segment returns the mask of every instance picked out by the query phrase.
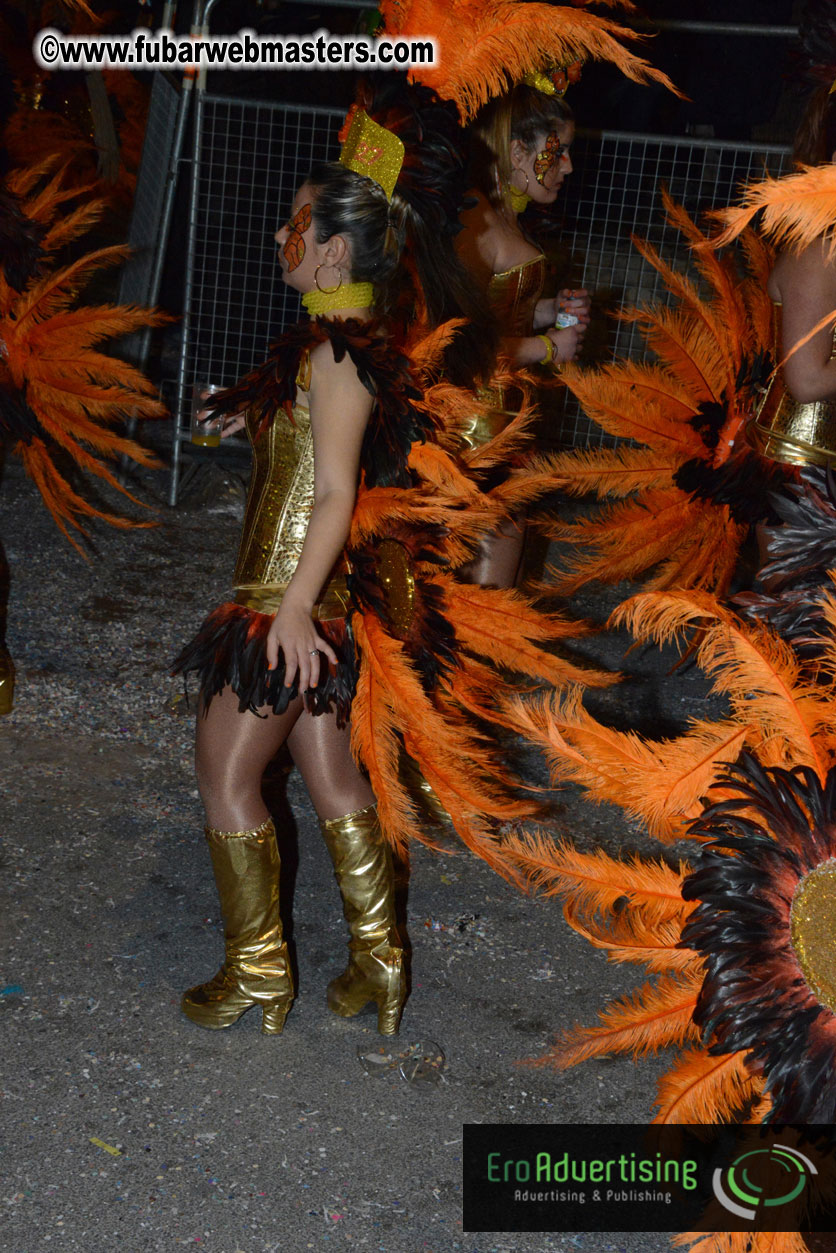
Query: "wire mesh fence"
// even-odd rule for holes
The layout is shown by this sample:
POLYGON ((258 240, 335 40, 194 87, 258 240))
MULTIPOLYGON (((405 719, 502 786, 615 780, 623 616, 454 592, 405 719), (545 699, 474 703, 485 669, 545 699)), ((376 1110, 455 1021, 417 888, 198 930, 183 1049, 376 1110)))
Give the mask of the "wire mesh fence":
MULTIPOLYGON (((283 103, 265 103, 206 94, 195 160, 196 194, 188 242, 193 266, 188 309, 184 396, 197 378, 227 386, 261 360, 272 338, 299 316, 298 296, 281 283, 273 234, 287 215, 293 196, 313 163, 336 158, 342 111, 283 103)), ((658 274, 630 244, 632 233, 649 239, 672 264, 687 269, 687 247, 676 231, 665 223, 659 195, 661 184, 694 215, 732 201, 741 182, 785 169, 789 158, 784 149, 768 145, 723 145, 718 142, 607 132, 578 136, 573 152, 575 171, 563 190, 559 239, 572 285, 584 285, 611 306, 667 299, 658 274)), ((554 442, 576 446, 600 444, 602 435, 570 401, 564 407, 554 442)), ((632 324, 611 322, 604 352, 612 356, 642 356, 645 349, 632 324)))
POLYGON ((197 216, 191 227, 194 273, 190 314, 188 355, 189 385, 198 377, 227 386, 263 359, 270 341, 288 324, 299 319, 299 296, 282 283, 273 235, 286 218, 295 192, 314 163, 334 158, 338 150, 337 133, 344 119, 341 111, 265 104, 231 98, 206 96, 204 103, 203 124, 196 174, 198 181, 197 216))

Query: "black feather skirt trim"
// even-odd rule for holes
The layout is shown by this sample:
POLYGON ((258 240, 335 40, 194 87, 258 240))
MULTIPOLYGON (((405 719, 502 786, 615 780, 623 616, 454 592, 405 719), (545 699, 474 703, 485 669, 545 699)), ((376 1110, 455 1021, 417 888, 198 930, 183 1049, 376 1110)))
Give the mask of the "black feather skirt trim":
MULTIPOLYGON (((285 666, 280 650, 278 667, 272 671, 267 669, 266 640, 274 616, 228 601, 210 613, 195 636, 172 663, 172 673, 187 675, 193 671, 198 679, 200 700, 204 707, 229 684, 239 699, 239 710, 259 713, 268 707, 280 715, 299 694, 297 681, 289 687, 284 685, 285 666)), ((316 622, 317 630, 330 644, 339 658, 338 664, 328 666, 316 687, 304 693, 305 708, 314 715, 335 711, 340 727, 347 722, 356 683, 356 668, 354 642, 349 622, 342 618, 316 622)))

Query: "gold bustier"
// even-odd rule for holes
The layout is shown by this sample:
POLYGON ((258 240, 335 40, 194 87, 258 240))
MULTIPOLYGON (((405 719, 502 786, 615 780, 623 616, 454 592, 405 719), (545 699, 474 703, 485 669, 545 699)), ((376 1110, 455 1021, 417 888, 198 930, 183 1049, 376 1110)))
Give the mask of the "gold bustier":
MULTIPOLYGON (((487 290, 488 303, 497 320, 500 332, 503 336, 526 337, 533 334, 535 306, 541 297, 545 280, 545 256, 541 254, 529 261, 505 271, 492 275, 487 290)), ((516 413, 512 405, 513 396, 509 396, 507 390, 497 386, 479 388, 479 399, 489 406, 488 412, 474 415, 462 433, 466 447, 479 448, 500 433, 516 413)))
MULTIPOLYGON (((752 446, 764 456, 782 463, 796 465, 826 465, 836 461, 836 401, 826 400, 803 403, 796 401, 786 388, 780 371, 771 381, 747 427, 747 435, 752 446)), ((781 305, 775 305, 775 347, 781 343, 777 325, 781 305)), ((836 328, 834 328, 832 356, 836 354, 836 328)))
MULTIPOLYGON (((234 575, 236 601, 260 612, 275 613, 298 563, 314 504, 314 467, 313 444, 309 409, 295 405, 292 424, 283 413, 278 413, 271 425, 255 438, 253 411, 247 413, 247 433, 253 448, 253 463, 241 540, 234 575)), ((347 600, 343 562, 341 558, 319 596, 313 617, 323 619, 345 616, 347 600)))
POLYGON ((488 303, 498 323, 500 334, 509 337, 525 337, 533 335, 535 307, 542 295, 545 279, 546 256, 541 254, 529 261, 502 272, 492 275, 487 288, 488 303))

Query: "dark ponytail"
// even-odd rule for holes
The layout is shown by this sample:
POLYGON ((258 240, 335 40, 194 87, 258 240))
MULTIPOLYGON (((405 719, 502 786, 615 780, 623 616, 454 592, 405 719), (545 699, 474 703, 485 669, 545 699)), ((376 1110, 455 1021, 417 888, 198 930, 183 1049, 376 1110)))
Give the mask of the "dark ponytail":
POLYGON ((314 194, 312 214, 317 242, 323 243, 335 235, 344 236, 351 246, 351 277, 354 281, 371 282, 382 289, 389 284, 398 267, 402 244, 394 227, 390 205, 382 188, 379 184, 336 163, 323 163, 313 168, 306 180, 314 194))
POLYGON ((472 386, 491 377, 499 340, 495 322, 475 282, 458 257, 452 241, 459 228, 458 217, 467 190, 467 137, 452 103, 441 101, 428 87, 408 84, 404 75, 386 74, 362 86, 357 101, 376 121, 397 135, 404 142, 405 155, 382 238, 392 251, 403 249, 402 263, 381 295, 382 312, 405 321, 414 319, 417 308, 431 329, 457 317, 467 321, 445 351, 444 376, 459 386, 472 386))

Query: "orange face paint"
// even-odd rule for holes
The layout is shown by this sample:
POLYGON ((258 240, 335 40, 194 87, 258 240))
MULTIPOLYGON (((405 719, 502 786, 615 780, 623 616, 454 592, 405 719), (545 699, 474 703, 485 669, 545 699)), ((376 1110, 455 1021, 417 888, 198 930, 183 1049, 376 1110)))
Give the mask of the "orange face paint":
POLYGON ((306 203, 300 207, 288 224, 288 236, 282 248, 283 254, 287 262, 289 272, 295 270, 304 259, 306 247, 303 235, 309 229, 312 219, 312 204, 306 203))
POLYGON ((547 136, 545 149, 536 155, 534 163, 534 172, 539 185, 544 185, 546 176, 558 163, 568 151, 568 145, 561 144, 558 133, 554 131, 547 136))

